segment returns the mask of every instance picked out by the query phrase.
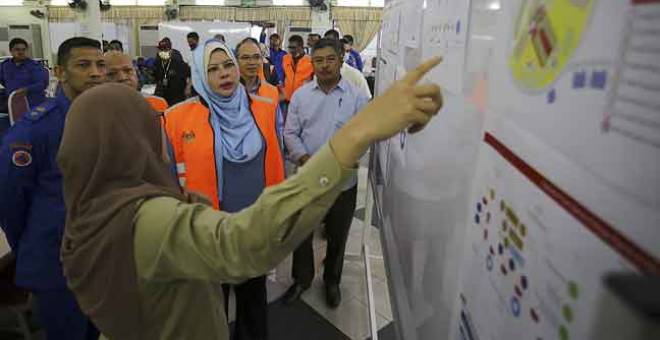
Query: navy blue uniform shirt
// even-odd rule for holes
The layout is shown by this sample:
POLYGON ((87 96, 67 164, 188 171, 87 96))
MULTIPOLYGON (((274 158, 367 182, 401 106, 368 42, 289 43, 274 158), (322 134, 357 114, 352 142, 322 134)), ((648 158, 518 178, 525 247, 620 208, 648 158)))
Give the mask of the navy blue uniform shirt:
POLYGON ((66 288, 60 261, 60 246, 64 229, 65 215, 62 187, 62 177, 56 162, 56 157, 62 136, 66 114, 71 103, 60 88, 54 98, 49 98, 41 105, 36 107, 10 128, 4 137, 0 151, 0 222, 10 246, 17 257, 16 283, 22 287, 39 290, 61 289, 66 288))
POLYGON ((0 83, 5 87, 5 91, 7 98, 14 91, 21 88, 26 88, 28 101, 31 108, 35 108, 46 100, 45 91, 49 83, 49 75, 45 67, 38 62, 31 59, 27 59, 20 65, 16 65, 11 57, 0 64, 0 83))

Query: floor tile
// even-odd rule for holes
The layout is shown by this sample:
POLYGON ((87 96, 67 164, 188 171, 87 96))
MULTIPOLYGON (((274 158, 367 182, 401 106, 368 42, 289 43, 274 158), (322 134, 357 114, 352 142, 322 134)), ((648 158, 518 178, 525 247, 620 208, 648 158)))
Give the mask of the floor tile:
POLYGON ((373 282, 374 298, 374 302, 377 313, 383 316, 388 320, 392 320, 393 317, 392 314, 389 293, 389 289, 386 282, 375 281, 373 282))
POLYGON ((353 339, 363 339, 369 334, 369 320, 368 311, 366 305, 360 301, 354 298, 344 299, 338 308, 334 309, 327 307, 322 299, 314 298, 306 302, 335 326, 345 334, 353 339))

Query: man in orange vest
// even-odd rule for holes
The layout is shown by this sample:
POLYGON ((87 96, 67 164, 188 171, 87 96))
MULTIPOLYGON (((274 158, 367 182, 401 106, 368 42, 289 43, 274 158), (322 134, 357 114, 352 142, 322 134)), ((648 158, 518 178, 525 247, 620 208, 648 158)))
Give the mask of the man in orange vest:
POLYGON ((281 88, 284 94, 286 105, 290 102, 293 95, 296 90, 312 79, 314 72, 310 56, 305 54, 304 49, 304 41, 302 37, 298 35, 294 35, 289 38, 288 54, 284 56, 282 64, 285 75, 284 83, 281 88))
MULTIPOLYGON (((215 208, 229 212, 239 211, 253 204, 266 187, 282 182, 285 178, 284 163, 280 139, 278 135, 278 90, 264 82, 251 95, 240 82, 239 65, 230 48, 218 40, 209 40, 193 51, 193 85, 199 96, 175 105, 166 112, 166 131, 173 148, 179 182, 184 189, 202 194, 210 200, 215 208)), ((237 307, 235 327, 235 339, 267 339, 267 304, 265 276, 259 276, 234 287, 237 299, 237 307)), ((256 76, 256 70, 251 67, 250 71, 256 76)))
MULTIPOLYGON (((259 42, 255 38, 248 37, 243 40, 237 45, 236 49, 239 65, 241 81, 250 95, 259 97, 259 93, 267 95, 265 99, 274 103, 279 103, 279 97, 278 89, 268 83, 264 75, 263 56, 259 42)), ((283 115, 278 104, 276 116, 277 134, 282 144, 283 115)))
MULTIPOLYGON (((121 52, 113 51, 105 54, 107 74, 106 75, 108 81, 122 83, 131 87, 137 90, 139 85, 136 71, 129 56, 121 52)), ((156 112, 164 113, 168 106, 168 105, 164 98, 159 97, 157 96, 149 95, 144 97, 156 112)))

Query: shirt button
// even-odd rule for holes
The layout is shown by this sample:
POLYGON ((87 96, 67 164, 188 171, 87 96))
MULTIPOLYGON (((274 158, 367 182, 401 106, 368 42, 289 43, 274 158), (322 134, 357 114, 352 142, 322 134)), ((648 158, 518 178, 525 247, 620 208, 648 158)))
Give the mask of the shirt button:
POLYGON ((323 176, 319 179, 319 183, 321 187, 325 187, 329 184, 330 180, 325 176, 323 176))

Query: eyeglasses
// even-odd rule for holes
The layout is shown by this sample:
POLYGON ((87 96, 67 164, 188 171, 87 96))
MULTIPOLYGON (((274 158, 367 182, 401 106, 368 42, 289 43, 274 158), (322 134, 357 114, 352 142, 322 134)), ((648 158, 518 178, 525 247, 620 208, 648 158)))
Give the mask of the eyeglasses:
POLYGON ((262 58, 262 56, 258 54, 253 54, 255 55, 243 55, 239 57, 239 59, 241 62, 254 61, 256 62, 261 60, 262 58))

